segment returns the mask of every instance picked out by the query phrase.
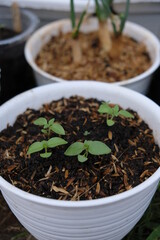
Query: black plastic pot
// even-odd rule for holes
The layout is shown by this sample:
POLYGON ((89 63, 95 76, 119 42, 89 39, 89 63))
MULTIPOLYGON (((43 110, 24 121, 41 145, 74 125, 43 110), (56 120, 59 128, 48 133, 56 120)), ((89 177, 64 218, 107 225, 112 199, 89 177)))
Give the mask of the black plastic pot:
MULTIPOLYGON (((26 41, 38 26, 39 20, 34 14, 29 11, 25 11, 21 11, 22 27, 22 32, 19 34, 10 38, 4 40, 0 40, 0 60, 1 76, 0 81, 1 79, 0 94, 0 105, 6 101, 16 95, 35 86, 35 83, 31 68, 30 68, 25 59, 24 54, 24 46, 26 41)), ((9 8, 4 11, 0 10, 0 23, 4 25, 7 28, 12 29, 12 18, 9 8)))

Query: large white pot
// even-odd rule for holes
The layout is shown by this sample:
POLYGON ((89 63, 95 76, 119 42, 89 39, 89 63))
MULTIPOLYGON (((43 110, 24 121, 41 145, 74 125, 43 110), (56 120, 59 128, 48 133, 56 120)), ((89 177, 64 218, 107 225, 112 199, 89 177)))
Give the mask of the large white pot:
MULTIPOLYGON (((141 217, 148 206, 156 190, 160 177, 160 167, 150 178, 136 187, 123 193, 117 195, 96 200, 90 200, 74 202, 75 201, 62 201, 49 199, 30 194, 19 189, 9 183, 0 176, 0 188, 4 197, 12 210, 19 220, 28 230, 32 235, 41 240, 98 240, 120 240, 129 232, 141 217)), ((88 98, 92 97, 100 100, 109 101, 120 104, 124 108, 131 108, 139 113, 139 114, 149 125, 153 129, 153 133, 156 141, 160 146, 160 107, 144 96, 138 93, 125 88, 104 83, 97 82, 77 81, 60 83, 43 86, 33 89, 22 94, 9 101, 0 107, 0 115, 1 123, 0 130, 4 129, 7 123, 13 124, 18 114, 22 113, 25 109, 29 107, 37 109, 44 103, 59 99, 63 97, 68 97, 74 95, 80 95, 88 98)))
MULTIPOLYGON (((149 54, 151 58, 152 64, 148 70, 141 74, 137 76, 130 79, 119 82, 113 83, 112 84, 124 86, 142 93, 146 95, 151 79, 152 73, 157 69, 160 64, 160 44, 158 38, 151 32, 143 27, 131 22, 127 22, 125 26, 124 33, 128 35, 133 38, 139 42, 143 42, 146 46, 149 54)), ((44 71, 35 63, 35 59, 39 52, 42 47, 50 40, 52 36, 58 35, 60 29, 64 32, 71 32, 71 25, 70 20, 60 20, 46 25, 38 30, 31 36, 26 45, 25 50, 25 55, 26 59, 32 68, 34 72, 36 79, 38 85, 48 84, 48 83, 65 81, 65 80, 52 75, 44 71)), ((98 29, 98 22, 96 18, 90 18, 86 23, 82 25, 81 30, 83 32, 90 32, 98 29)))

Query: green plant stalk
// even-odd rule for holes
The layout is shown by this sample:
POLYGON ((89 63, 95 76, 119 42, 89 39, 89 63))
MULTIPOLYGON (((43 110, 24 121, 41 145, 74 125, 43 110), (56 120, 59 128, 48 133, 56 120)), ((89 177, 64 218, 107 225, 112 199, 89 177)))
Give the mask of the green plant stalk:
POLYGON ((47 151, 48 149, 47 145, 45 143, 44 145, 45 153, 49 152, 47 151))
POLYGON ((117 14, 117 18, 118 17, 120 21, 120 25, 118 30, 117 27, 115 23, 115 19, 114 21, 116 15, 111 12, 111 15, 110 16, 113 29, 115 36, 117 37, 121 35, 123 31, 126 21, 128 17, 129 10, 130 0, 125 0, 127 1, 126 4, 125 12, 123 13, 117 14))
POLYGON ((79 34, 80 27, 83 21, 84 17, 86 14, 86 10, 84 10, 81 15, 80 18, 80 19, 77 25, 73 31, 72 34, 73 39, 77 38, 79 34))
POLYGON ((112 26, 113 28, 114 34, 117 35, 118 34, 115 22, 114 21, 114 16, 110 8, 111 5, 113 1, 107 2, 103 0, 102 0, 102 4, 107 14, 108 19, 110 16, 112 26))
POLYGON ((106 16, 108 17, 111 16, 112 12, 111 11, 109 3, 110 4, 108 1, 102 0, 102 4, 106 12, 106 16))
POLYGON ((70 15, 72 25, 72 29, 74 29, 76 24, 75 12, 74 5, 74 0, 70 0, 70 10, 71 8, 70 15))
MULTIPOLYGON (((111 22, 115 36, 118 36, 122 34, 125 24, 126 21, 128 17, 129 10, 130 0, 126 0, 126 5, 125 12, 120 14, 117 14, 117 18, 118 17, 120 21, 120 25, 118 30, 115 22, 115 20, 116 14, 112 12, 111 7, 113 1, 108 1, 102 0, 102 5, 105 10, 106 14, 106 17, 111 19, 111 22)), ((97 14, 100 15, 100 13, 97 14)), ((94 0, 97 1, 99 0, 94 0)))
POLYGON ((119 34, 122 34, 125 24, 126 21, 128 17, 129 10, 130 0, 127 0, 125 12, 125 14, 121 15, 120 16, 121 22, 120 27, 119 34))
POLYGON ((100 7, 98 1, 99 0, 95 0, 96 10, 96 14, 99 20, 101 17, 101 12, 100 7))
MULTIPOLYGON (((79 33, 80 27, 83 21, 85 14, 86 16, 87 10, 87 9, 84 10, 81 15, 79 21, 77 25, 76 24, 75 8, 74 7, 74 0, 70 0, 70 17, 72 25, 72 37, 73 39, 77 38, 79 33)), ((88 3, 89 5, 89 2, 88 3)))

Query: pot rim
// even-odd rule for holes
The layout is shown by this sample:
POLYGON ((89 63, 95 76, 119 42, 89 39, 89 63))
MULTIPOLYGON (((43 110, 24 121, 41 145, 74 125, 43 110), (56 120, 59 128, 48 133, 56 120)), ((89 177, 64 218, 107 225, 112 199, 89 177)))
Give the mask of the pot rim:
POLYGON ((0 47, 6 45, 14 44, 16 42, 20 42, 25 40, 28 39, 29 36, 34 32, 37 27, 39 23, 39 19, 35 14, 30 11, 26 10, 21 10, 21 14, 23 18, 23 16, 27 17, 27 18, 29 22, 29 26, 25 29, 27 30, 22 31, 22 32, 15 36, 4 40, 0 40, 0 47))
MULTIPOLYGON (((22 198, 32 202, 37 203, 44 205, 55 206, 59 207, 74 208, 81 207, 81 208, 98 206, 106 204, 111 204, 114 202, 122 201, 126 198, 130 198, 134 195, 140 192, 149 186, 160 180, 160 166, 155 173, 150 177, 142 183, 132 189, 126 191, 122 193, 115 195, 99 199, 89 200, 84 200, 73 202, 75 201, 66 201, 62 200, 50 199, 31 194, 24 191, 14 186, 8 182, 2 177, 0 175, 0 188, 5 194, 5 189, 22 198)), ((95 88, 101 85, 101 87, 105 87, 109 88, 112 92, 113 90, 119 93, 123 96, 137 100, 137 97, 139 102, 143 102, 147 105, 150 105, 150 113, 154 112, 159 120, 160 118, 160 109, 158 105, 151 100, 139 93, 129 89, 118 86, 114 86, 109 84, 93 81, 73 81, 68 83, 64 82, 65 83, 50 84, 34 88, 23 93, 18 95, 12 99, 5 103, 0 107, 1 113, 2 114, 7 111, 8 107, 12 107, 18 103, 23 103, 23 100, 26 98, 30 99, 33 94, 40 94, 44 92, 51 88, 52 89, 57 88, 58 90, 63 86, 67 91, 67 88, 77 88, 83 85, 83 87, 87 86, 91 86, 90 84, 94 85, 95 88)))
MULTIPOLYGON (((32 42, 34 42, 36 38, 36 37, 38 33, 42 39, 44 34, 43 32, 47 33, 58 24, 60 27, 64 24, 70 24, 70 19, 61 19, 63 20, 59 20, 49 23, 42 27, 37 30, 28 40, 25 45, 25 47, 24 51, 26 59, 29 64, 34 70, 36 72, 46 78, 52 81, 61 82, 67 81, 68 83, 68 80, 63 79, 50 74, 42 70, 35 62, 32 56, 31 50, 32 42)), ((144 27, 136 23, 135 23, 128 21, 126 23, 126 27, 136 29, 141 35, 145 32, 146 34, 150 35, 152 41, 156 47, 157 48, 156 52, 156 56, 152 63, 152 65, 146 71, 135 77, 125 80, 117 82, 112 83, 108 83, 110 84, 123 86, 124 85, 128 85, 141 80, 152 74, 160 65, 160 43, 158 37, 153 33, 144 27)), ((95 20, 95 18, 94 17, 89 19, 90 21, 95 20)))

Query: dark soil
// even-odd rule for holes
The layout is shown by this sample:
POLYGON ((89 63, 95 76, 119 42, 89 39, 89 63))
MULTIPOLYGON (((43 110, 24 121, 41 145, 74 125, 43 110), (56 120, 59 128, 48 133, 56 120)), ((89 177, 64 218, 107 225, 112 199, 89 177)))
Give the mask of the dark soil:
POLYGON ((54 37, 44 46, 43 46, 36 59, 36 64, 44 71, 54 76, 68 80, 93 80, 105 82, 116 82, 126 80, 134 77, 146 71, 151 65, 151 60, 144 44, 140 42, 137 42, 133 39, 127 36, 123 35, 118 38, 112 37, 112 48, 110 52, 106 53, 102 48, 99 41, 98 37, 98 32, 93 32, 89 34, 80 33, 79 38, 75 41, 78 41, 82 52, 82 61, 79 63, 75 63, 73 60, 72 44, 73 46, 71 34, 72 33, 62 34, 60 36, 54 37))
MULTIPOLYGON (((14 185, 28 192, 45 197, 57 199, 72 200, 95 199, 110 196, 131 189, 145 180, 153 174, 160 165, 160 151, 154 140, 152 133, 148 126, 137 114, 131 110, 135 117, 134 119, 127 119, 123 117, 117 117, 115 125, 109 128, 106 124, 106 116, 98 113, 100 102, 94 99, 90 99, 86 100, 80 97, 73 97, 69 99, 63 99, 45 105, 39 110, 28 109, 26 112, 19 116, 13 126, 9 126, 0 133, 0 174, 8 181, 14 185), (64 138, 69 144, 53 149, 53 155, 47 159, 40 158, 39 152, 29 156, 26 155, 29 145, 34 142, 43 140, 47 138, 41 131, 41 127, 34 125, 32 122, 41 116, 48 119, 55 118, 57 122, 61 123, 66 132, 64 138), (68 157, 64 156, 64 152, 71 143, 86 140, 98 140, 107 144, 112 150, 111 154, 98 156, 90 155, 88 160, 84 163, 78 162, 77 157, 68 157), (90 133, 86 136, 83 136, 86 130, 90 133)), ((50 137, 56 136, 53 132, 50 137)))
POLYGON ((0 40, 3 40, 11 38, 17 35, 19 34, 14 31, 15 30, 9 29, 7 28, 2 26, 2 28, 0 25, 0 40))

